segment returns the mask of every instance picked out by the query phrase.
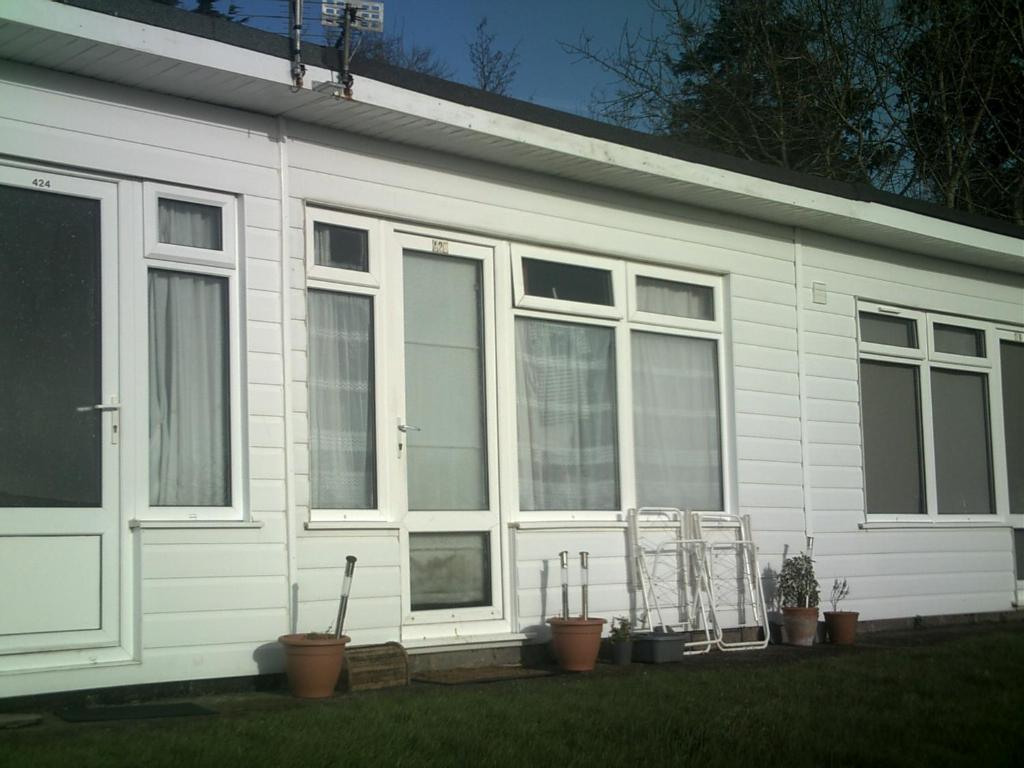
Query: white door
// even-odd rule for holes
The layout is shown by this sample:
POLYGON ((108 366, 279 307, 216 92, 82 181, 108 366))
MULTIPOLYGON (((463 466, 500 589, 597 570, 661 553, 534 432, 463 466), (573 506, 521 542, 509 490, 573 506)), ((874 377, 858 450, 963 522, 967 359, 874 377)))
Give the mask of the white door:
POLYGON ((403 640, 498 632, 506 628, 502 587, 502 530, 498 498, 493 307, 493 248, 469 242, 398 233, 391 255, 393 285, 402 286, 401 314, 394 326, 392 356, 401 351, 402 364, 393 394, 395 409, 394 438, 398 483, 395 497, 402 514, 405 563, 403 640))
POLYGON ((120 545, 118 519, 118 429, 116 262, 116 185, 34 170, 0 166, 0 507, 0 654, 113 646, 119 644, 120 545))

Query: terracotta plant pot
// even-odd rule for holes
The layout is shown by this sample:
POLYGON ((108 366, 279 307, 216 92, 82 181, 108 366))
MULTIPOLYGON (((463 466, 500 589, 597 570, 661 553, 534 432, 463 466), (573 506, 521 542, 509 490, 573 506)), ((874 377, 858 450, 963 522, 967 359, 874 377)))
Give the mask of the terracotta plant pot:
POLYGON ((567 619, 553 618, 547 620, 552 629, 551 645, 559 666, 565 671, 580 672, 592 671, 595 667, 600 647, 602 629, 607 620, 599 618, 571 618, 567 619))
POLYGON ((859 613, 850 611, 825 611, 824 617, 830 642, 834 644, 845 645, 851 645, 855 643, 859 613))
POLYGON ((325 698, 333 695, 343 664, 345 646, 351 639, 343 634, 340 638, 314 634, 288 634, 277 638, 286 651, 286 671, 290 690, 293 695, 300 698, 325 698))
POLYGON ((783 607, 783 619, 786 635, 786 644, 791 645, 808 647, 813 645, 817 631, 818 615, 818 608, 790 607, 783 607))
POLYGON ((633 642, 630 640, 616 642, 611 644, 613 663, 619 666, 623 666, 631 664, 632 660, 633 642))

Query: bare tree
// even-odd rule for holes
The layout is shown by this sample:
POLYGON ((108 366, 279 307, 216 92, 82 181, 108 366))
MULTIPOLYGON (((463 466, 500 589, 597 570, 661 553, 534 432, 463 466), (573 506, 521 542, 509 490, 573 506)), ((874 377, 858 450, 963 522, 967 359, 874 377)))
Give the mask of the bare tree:
POLYGON ((444 79, 453 78, 453 70, 437 53, 433 47, 416 45, 406 46, 402 30, 391 34, 362 34, 352 56, 353 61, 372 61, 390 64, 398 67, 444 79))
POLYGON ((474 73, 476 87, 482 90, 500 95, 506 94, 517 73, 519 64, 518 44, 508 51, 495 48, 496 35, 487 30, 488 19, 483 16, 476 28, 476 38, 469 45, 469 57, 474 73))

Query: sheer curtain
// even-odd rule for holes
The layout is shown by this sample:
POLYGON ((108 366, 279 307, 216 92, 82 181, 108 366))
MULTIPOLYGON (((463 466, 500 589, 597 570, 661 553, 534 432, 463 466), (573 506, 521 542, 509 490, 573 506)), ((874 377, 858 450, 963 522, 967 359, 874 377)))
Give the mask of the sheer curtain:
POLYGON ((709 320, 714 320, 714 293, 711 287, 639 276, 636 281, 638 308, 642 311, 680 317, 709 320))
POLYGON ((614 340, 611 328, 520 318, 516 320, 517 357, 518 445, 520 485, 520 507, 524 510, 611 510, 619 507, 614 340))
POLYGON ((635 448, 638 503, 642 506, 666 506, 699 510, 723 510, 721 452, 719 419, 717 345, 713 340, 639 332, 632 332, 632 349, 635 448))
POLYGON ((311 451, 311 501, 313 508, 344 509, 368 509, 376 506, 376 491, 373 384, 372 301, 370 297, 311 290, 308 294, 309 353, 309 420, 311 451))
POLYGON ((164 198, 160 198, 158 204, 158 234, 159 242, 184 246, 217 250, 222 248, 222 210, 218 207, 164 198))
POLYGON ((227 322, 227 278, 157 270, 149 270, 150 504, 156 506, 228 506, 231 502, 230 475, 230 418, 227 322))

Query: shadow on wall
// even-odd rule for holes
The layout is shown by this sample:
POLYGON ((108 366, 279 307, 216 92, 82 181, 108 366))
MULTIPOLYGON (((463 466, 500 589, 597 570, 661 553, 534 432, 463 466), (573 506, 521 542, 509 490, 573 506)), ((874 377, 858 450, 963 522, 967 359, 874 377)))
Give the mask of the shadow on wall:
MULTIPOLYGON (((258 673, 262 675, 280 673, 284 671, 284 650, 276 640, 260 645, 254 651, 252 656, 257 665, 258 673)), ((288 633, 297 633, 299 585, 295 583, 291 585, 291 606, 289 620, 288 633)))

